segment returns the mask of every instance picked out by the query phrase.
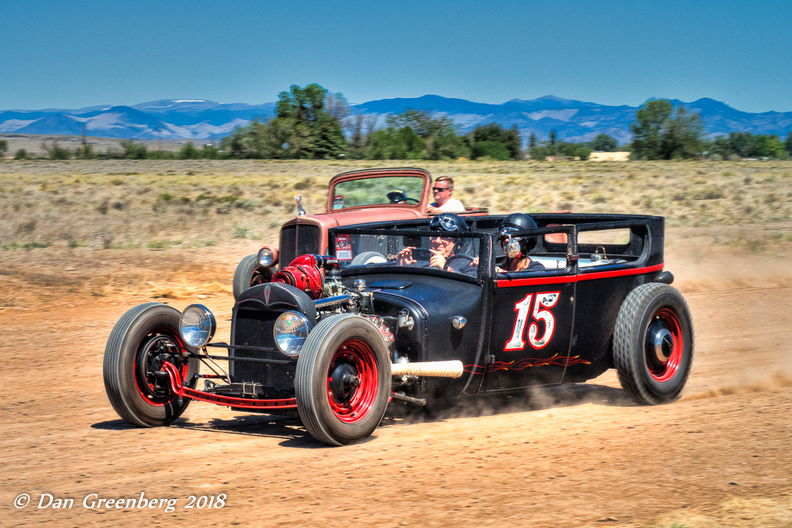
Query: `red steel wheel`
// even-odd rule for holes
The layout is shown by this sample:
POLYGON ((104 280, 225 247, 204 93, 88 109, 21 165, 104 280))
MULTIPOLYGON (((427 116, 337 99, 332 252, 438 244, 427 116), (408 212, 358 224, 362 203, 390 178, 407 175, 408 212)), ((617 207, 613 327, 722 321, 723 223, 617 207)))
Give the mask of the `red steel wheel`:
POLYGON ((371 347, 359 339, 352 339, 343 343, 334 354, 330 364, 327 379, 328 400, 331 408, 338 419, 346 423, 354 423, 362 419, 369 411, 376 400, 378 377, 377 365, 371 347))
POLYGON ((622 387, 633 400, 640 404, 658 404, 672 401, 678 397, 686 382, 692 365, 694 337, 692 319, 687 304, 679 291, 669 285, 661 283, 649 283, 638 286, 627 296, 620 309, 614 329, 613 340, 613 357, 622 387))
POLYGON ((651 376, 658 382, 666 382, 673 378, 680 366, 684 345, 684 341, 679 320, 675 312, 667 308, 663 308, 655 314, 647 329, 645 350, 647 367, 651 376))
POLYGON ((163 370, 162 363, 168 362, 174 365, 180 371, 183 380, 188 378, 188 363, 183 356, 185 349, 177 330, 167 327, 152 328, 143 339, 138 350, 133 367, 136 387, 141 396, 147 400, 149 404, 161 406, 169 402, 175 398, 170 386, 169 378, 158 378, 154 373, 163 370))
POLYGON ((323 319, 309 334, 298 357, 295 380, 295 391, 299 415, 305 427, 314 438, 331 445, 343 445, 356 442, 369 437, 382 420, 390 397, 391 377, 390 355, 380 332, 370 321, 356 314, 340 314, 323 319))
POLYGON ((161 372, 163 363, 168 362, 177 367, 185 379, 191 378, 198 370, 198 359, 186 358, 184 354, 186 348, 182 342, 179 333, 180 312, 171 306, 159 303, 147 303, 133 308, 125 313, 113 328, 106 344, 103 369, 105 389, 111 404, 120 417, 129 422, 142 427, 148 427, 168 425, 177 419, 187 407, 189 400, 178 398, 171 390, 168 378, 156 376, 155 372, 161 372))

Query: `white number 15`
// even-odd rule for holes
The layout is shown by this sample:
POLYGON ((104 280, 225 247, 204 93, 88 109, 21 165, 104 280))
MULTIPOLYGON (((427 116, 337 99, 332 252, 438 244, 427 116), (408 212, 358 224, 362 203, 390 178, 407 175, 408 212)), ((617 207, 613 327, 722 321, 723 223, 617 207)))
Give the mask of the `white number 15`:
MULTIPOLYGON (((538 326, 536 322, 531 322, 528 328, 528 340, 533 349, 540 349, 546 346, 552 338, 555 326, 555 318, 549 310, 557 304, 560 292, 536 293, 536 301, 533 305, 532 318, 536 321, 542 320, 545 324, 544 334, 537 338, 538 326)), ((525 348, 525 342, 523 338, 526 323, 534 294, 528 294, 524 299, 516 303, 514 309, 518 313, 510 340, 506 344, 504 350, 521 350, 525 348)))

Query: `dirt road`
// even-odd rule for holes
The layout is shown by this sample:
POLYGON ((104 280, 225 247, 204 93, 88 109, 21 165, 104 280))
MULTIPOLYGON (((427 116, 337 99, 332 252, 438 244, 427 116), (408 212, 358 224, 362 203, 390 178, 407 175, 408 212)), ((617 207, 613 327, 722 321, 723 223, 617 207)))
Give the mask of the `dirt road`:
MULTIPOLYGON (((530 399, 514 398, 454 409, 432 417, 387 419, 365 444, 330 449, 315 442, 295 419, 243 414, 196 402, 173 427, 141 430, 122 423, 109 406, 102 383, 102 354, 109 331, 125 309, 150 298, 146 294, 118 296, 55 294, 58 285, 46 285, 40 297, 14 274, 0 274, 0 297, 30 299, 0 310, 3 393, 0 516, 1 526, 83 526, 101 522, 129 526, 191 525, 314 526, 587 526, 792 526, 792 355, 792 273, 787 263, 770 257, 736 257, 714 248, 703 261, 681 244, 666 259, 691 307, 696 329, 696 354, 690 381, 679 402, 657 407, 636 407, 623 395, 613 371, 587 384, 535 393, 530 399), (136 499, 136 506, 117 510, 98 499, 136 499), (30 494, 30 504, 20 510, 13 503, 22 493, 30 494)), ((201 300, 222 317, 217 335, 228 335, 231 295, 217 288, 201 300)), ((236 258, 203 254, 205 260, 227 261, 229 277, 236 258)), ((174 260, 166 254, 155 254, 163 268, 174 260)), ((171 298, 167 301, 181 309, 191 301, 171 298)), ((34 264, 23 278, 38 273, 34 264)))

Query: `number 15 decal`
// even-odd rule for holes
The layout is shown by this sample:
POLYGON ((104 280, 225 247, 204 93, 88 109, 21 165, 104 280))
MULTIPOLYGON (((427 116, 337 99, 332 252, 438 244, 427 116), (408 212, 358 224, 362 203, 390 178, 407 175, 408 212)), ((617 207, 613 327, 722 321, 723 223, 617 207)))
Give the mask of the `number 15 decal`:
MULTIPOLYGON (((546 346, 552 338, 555 326, 555 318, 549 310, 557 304, 560 292, 536 293, 536 298, 531 315, 534 321, 542 321, 546 324, 542 337, 537 337, 538 327, 537 322, 531 322, 528 328, 528 340, 533 349, 540 349, 546 346)), ((518 313, 510 340, 506 344, 504 350, 521 350, 525 348, 525 342, 523 338, 525 327, 532 301, 534 300, 534 294, 528 294, 524 299, 516 303, 514 309, 518 313)))

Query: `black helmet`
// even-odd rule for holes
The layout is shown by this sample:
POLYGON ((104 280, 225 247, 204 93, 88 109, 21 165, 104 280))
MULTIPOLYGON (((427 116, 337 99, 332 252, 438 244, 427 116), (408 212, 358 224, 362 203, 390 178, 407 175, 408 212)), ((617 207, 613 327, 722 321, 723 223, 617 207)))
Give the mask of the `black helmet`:
MULTIPOLYGON (((511 237, 509 233, 513 231, 520 231, 534 229, 538 227, 535 221, 529 215, 522 213, 513 213, 506 217, 501 223, 499 229, 501 236, 501 240, 513 240, 519 242, 519 253, 524 256, 536 245, 536 240, 534 236, 524 237, 511 237)), ((512 258, 516 258, 515 256, 507 255, 512 258)))
MULTIPOLYGON (((470 232, 470 228, 463 218, 453 213, 443 213, 432 218, 429 223, 431 231, 441 231, 453 233, 466 232, 470 232)), ((454 251, 455 254, 469 254, 473 252, 473 239, 458 237, 455 242, 454 251)))
POLYGON ((522 213, 514 213, 507 216, 500 224, 500 231, 508 230, 512 231, 517 230, 525 230, 538 228, 535 222, 529 215, 522 213))
POLYGON ((432 218, 429 223, 430 229, 434 231, 461 232, 469 232, 470 229, 464 219, 453 213, 443 213, 432 218))

